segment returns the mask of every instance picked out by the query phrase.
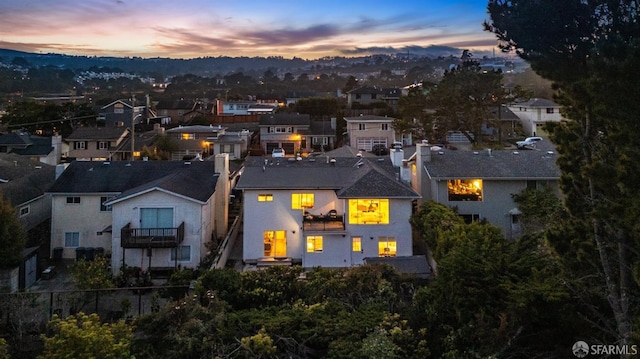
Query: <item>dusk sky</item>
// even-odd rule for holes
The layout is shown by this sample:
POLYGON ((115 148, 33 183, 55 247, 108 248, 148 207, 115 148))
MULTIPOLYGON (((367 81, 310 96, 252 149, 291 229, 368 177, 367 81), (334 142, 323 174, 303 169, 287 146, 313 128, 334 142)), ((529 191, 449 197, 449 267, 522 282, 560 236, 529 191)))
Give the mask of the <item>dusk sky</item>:
POLYGON ((409 49, 439 45, 474 50, 492 51, 497 42, 494 35, 483 31, 482 22, 488 19, 485 0, 342 0, 290 0, 224 0, 0 0, 0 48, 39 53, 58 53, 93 56, 126 56, 182 58, 229 56, 278 56, 314 59, 326 56, 351 56, 373 53, 382 53, 381 49, 405 51, 409 49))

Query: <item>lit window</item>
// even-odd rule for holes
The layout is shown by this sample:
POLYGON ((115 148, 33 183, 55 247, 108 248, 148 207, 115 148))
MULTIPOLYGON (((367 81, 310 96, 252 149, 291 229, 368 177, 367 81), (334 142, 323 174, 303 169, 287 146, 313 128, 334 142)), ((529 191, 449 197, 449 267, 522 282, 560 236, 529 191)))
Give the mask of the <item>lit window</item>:
POLYGON ((379 239, 379 257, 395 257, 397 253, 397 247, 395 237, 390 237, 381 236, 379 239))
POLYGON ((181 139, 184 140, 194 140, 195 138, 195 134, 189 133, 184 133, 181 135, 181 139))
POLYGON ((65 247, 79 247, 79 232, 65 232, 65 244, 64 242, 65 247))
POLYGON ((482 180, 477 179, 467 180, 456 180, 448 180, 448 201, 482 201, 482 180))
POLYGON ((349 199, 349 224, 389 224, 389 199, 349 199))
POLYGON ((180 246, 177 248, 172 248, 171 251, 171 255, 170 260, 175 261, 176 259, 176 249, 177 251, 177 256, 178 254, 177 260, 180 261, 191 261, 191 246, 187 245, 183 245, 185 246, 180 246))
POLYGON ((307 252, 311 253, 316 252, 322 252, 323 250, 323 237, 321 236, 307 236, 307 252))
POLYGON ((304 193, 300 194, 292 194, 292 209, 296 209, 313 208, 314 204, 314 194, 304 193))
POLYGON ((69 204, 78 204, 82 201, 80 201, 80 197, 74 196, 73 197, 69 196, 71 197, 66 197, 66 203, 69 204))
POLYGON ((268 202, 273 201, 273 195, 271 194, 258 194, 258 202, 268 202))
POLYGON ((268 231, 264 231, 263 243, 264 247, 264 256, 269 257, 282 257, 286 256, 286 231, 282 230, 268 231))
POLYGON ((352 240, 352 251, 355 252, 362 252, 362 238, 360 237, 353 237, 352 240))

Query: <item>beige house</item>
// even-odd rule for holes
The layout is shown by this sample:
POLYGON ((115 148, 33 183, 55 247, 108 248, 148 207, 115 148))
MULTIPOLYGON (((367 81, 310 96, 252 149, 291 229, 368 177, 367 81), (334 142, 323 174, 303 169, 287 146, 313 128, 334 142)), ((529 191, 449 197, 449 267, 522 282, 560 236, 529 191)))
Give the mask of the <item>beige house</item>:
POLYGON ((128 137, 130 132, 128 128, 120 127, 80 127, 65 139, 69 144, 69 152, 68 156, 77 160, 90 161, 100 161, 123 160, 131 157, 131 152, 130 143, 128 137))
POLYGON ((526 136, 549 136, 544 130, 544 124, 547 122, 560 122, 563 118, 560 112, 561 106, 558 104, 550 100, 538 98, 533 98, 526 102, 514 103, 508 105, 508 108, 519 118, 526 136))
POLYGON ((387 148, 391 147, 396 138, 396 133, 392 126, 394 118, 384 116, 364 115, 366 116, 345 117, 346 125, 347 138, 349 146, 358 150, 371 151, 374 145, 381 145, 387 148))

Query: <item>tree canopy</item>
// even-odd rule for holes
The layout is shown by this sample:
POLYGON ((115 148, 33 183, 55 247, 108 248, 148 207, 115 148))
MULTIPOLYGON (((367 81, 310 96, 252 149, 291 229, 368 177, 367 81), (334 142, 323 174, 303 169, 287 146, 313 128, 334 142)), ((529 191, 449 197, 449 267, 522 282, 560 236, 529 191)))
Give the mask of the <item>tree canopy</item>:
POLYGON ((3 199, 2 192, 0 192, 0 269, 4 269, 13 268, 19 265, 22 259, 22 253, 26 240, 26 233, 22 225, 18 219, 14 207, 7 201, 3 199))

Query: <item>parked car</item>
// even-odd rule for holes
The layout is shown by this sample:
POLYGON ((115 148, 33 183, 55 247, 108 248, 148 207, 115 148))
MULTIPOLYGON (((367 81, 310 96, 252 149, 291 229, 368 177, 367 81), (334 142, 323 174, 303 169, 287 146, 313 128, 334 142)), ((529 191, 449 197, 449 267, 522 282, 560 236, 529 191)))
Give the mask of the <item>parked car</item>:
POLYGON ((372 148, 371 152, 379 156, 388 154, 388 150, 385 145, 381 144, 376 144, 372 146, 372 148))
POLYGON ((537 143, 543 140, 541 137, 528 137, 524 140, 515 142, 518 149, 523 149, 527 147, 533 146, 537 143))
POLYGON ((274 148, 272 151, 272 157, 285 157, 285 152, 283 148, 274 148))

